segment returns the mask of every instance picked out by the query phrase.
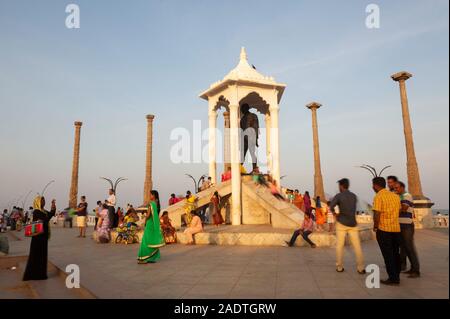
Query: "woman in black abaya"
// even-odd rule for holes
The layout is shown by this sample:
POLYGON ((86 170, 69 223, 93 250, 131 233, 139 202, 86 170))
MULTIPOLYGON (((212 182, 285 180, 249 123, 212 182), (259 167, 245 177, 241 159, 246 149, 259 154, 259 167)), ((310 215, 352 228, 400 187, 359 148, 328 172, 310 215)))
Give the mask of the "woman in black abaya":
POLYGON ((48 246, 48 240, 50 236, 49 221, 56 213, 55 199, 52 202, 50 213, 44 209, 45 203, 45 197, 37 196, 34 201, 33 206, 33 222, 42 221, 43 223, 43 233, 32 237, 31 242, 28 260, 23 279, 24 281, 31 280, 47 280, 47 268, 48 246))

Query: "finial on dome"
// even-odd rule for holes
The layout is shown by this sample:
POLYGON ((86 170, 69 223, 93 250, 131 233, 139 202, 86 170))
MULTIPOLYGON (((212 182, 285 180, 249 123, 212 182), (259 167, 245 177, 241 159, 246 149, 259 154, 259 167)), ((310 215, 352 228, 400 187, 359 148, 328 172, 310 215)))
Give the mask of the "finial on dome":
POLYGON ((246 60, 247 62, 247 54, 245 48, 246 47, 241 47, 240 58, 240 60, 246 60))

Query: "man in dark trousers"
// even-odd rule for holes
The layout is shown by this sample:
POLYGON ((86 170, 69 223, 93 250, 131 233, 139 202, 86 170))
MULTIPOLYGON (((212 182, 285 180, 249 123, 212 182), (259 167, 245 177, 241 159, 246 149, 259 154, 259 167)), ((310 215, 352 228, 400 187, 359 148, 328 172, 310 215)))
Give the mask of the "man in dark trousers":
POLYGON ((406 187, 404 183, 400 181, 398 181, 395 186, 396 193, 400 196, 401 204, 400 218, 399 219, 401 231, 401 245, 400 249, 401 263, 401 270, 408 274, 408 278, 416 278, 420 277, 420 264, 414 240, 414 236, 415 228, 413 219, 414 215, 413 201, 413 197, 410 193, 406 192, 406 187), (411 265, 411 270, 406 270, 407 264, 407 256, 411 265))
POLYGON ((374 229, 379 246, 384 259, 385 264, 388 275, 388 279, 379 281, 383 284, 388 285, 398 285, 400 281, 401 262, 400 261, 400 248, 401 238, 400 231, 399 214, 401 206, 400 201, 400 197, 396 194, 387 190, 386 187, 386 180, 382 177, 377 177, 372 180, 373 185, 373 189, 376 193, 373 204, 374 222, 374 229))

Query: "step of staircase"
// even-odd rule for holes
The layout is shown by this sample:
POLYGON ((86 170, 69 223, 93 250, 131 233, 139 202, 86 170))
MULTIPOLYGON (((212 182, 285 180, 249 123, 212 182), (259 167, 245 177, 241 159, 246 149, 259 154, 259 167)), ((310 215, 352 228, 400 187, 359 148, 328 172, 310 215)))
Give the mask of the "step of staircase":
MULTIPOLYGON (((194 240, 197 245, 231 245, 254 246, 285 246, 285 241, 289 241, 292 235, 292 231, 285 229, 274 228, 269 225, 244 225, 238 226, 224 225, 219 227, 209 226, 205 227, 204 232, 194 235, 194 240)), ((335 233, 323 232, 315 232, 309 238, 319 247, 334 247, 336 243, 336 237, 335 233)), ((367 226, 360 226, 359 228, 361 241, 373 240, 373 234, 371 228, 367 226)), ((188 244, 188 237, 182 230, 177 233, 178 244, 188 244)), ((300 236, 296 242, 295 246, 309 246, 300 236)), ((349 245, 348 238, 346 244, 349 245)))

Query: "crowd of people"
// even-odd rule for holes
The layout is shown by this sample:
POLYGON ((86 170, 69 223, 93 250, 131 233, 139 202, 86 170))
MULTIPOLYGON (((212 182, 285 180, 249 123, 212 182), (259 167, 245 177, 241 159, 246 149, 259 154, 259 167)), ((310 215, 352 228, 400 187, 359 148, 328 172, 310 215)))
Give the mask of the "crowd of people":
POLYGON ((9 213, 8 209, 4 209, 0 216, 0 232, 5 232, 9 226, 11 230, 16 230, 20 231, 24 224, 28 223, 31 219, 31 214, 34 208, 30 207, 26 212, 22 207, 13 206, 13 207, 9 213))
MULTIPOLYGON (((353 248, 356 259, 356 269, 358 273, 365 274, 364 258, 359 236, 356 217, 360 213, 357 209, 357 196, 349 190, 351 182, 345 178, 338 181, 339 193, 329 200, 318 197, 312 198, 307 190, 302 195, 299 190, 280 189, 275 181, 268 175, 261 174, 256 166, 251 175, 257 187, 266 187, 275 198, 293 204, 304 213, 304 219, 300 228, 294 231, 290 240, 285 243, 289 247, 294 247, 299 236, 313 248, 317 247, 310 236, 316 232, 336 232, 336 272, 344 272, 343 252, 347 234, 353 248)), ((397 286, 400 282, 400 273, 405 272, 410 279, 420 277, 420 264, 414 241, 414 225, 413 196, 406 191, 405 184, 393 176, 388 176, 387 181, 382 177, 377 177, 372 180, 372 187, 376 194, 373 201, 373 228, 389 277, 380 283, 397 286), (411 269, 407 270, 407 259, 411 269)), ((125 210, 119 207, 115 209, 116 199, 114 190, 110 189, 106 200, 97 202, 92 212, 95 217, 94 238, 99 243, 110 243, 112 230, 125 231, 132 227, 141 227, 143 234, 138 254, 138 263, 144 264, 157 262, 160 258, 160 249, 163 245, 177 243, 177 233, 171 222, 168 211, 161 212, 159 193, 152 189, 148 205, 136 209, 129 203, 125 210)), ((48 240, 50 236, 49 222, 56 214, 56 201, 52 200, 50 211, 45 210, 45 197, 37 196, 29 210, 24 213, 22 208, 14 207, 9 215, 6 209, 1 216, 0 224, 3 231, 8 225, 14 230, 18 225, 33 221, 43 223, 43 233, 32 237, 28 262, 23 280, 38 280, 47 278, 46 265, 48 240)), ((203 231, 205 222, 218 227, 226 222, 222 213, 225 203, 218 191, 213 191, 209 205, 198 206, 198 196, 188 190, 183 198, 172 193, 168 201, 169 207, 183 201, 184 208, 183 223, 188 244, 195 244, 194 235, 203 231)), ((81 196, 77 208, 72 210, 66 209, 64 218, 74 217, 79 230, 77 238, 86 238, 88 207, 86 196, 81 196)), ((213 187, 211 179, 204 177, 196 192, 202 192, 213 187)), ((226 181, 231 171, 227 171, 221 178, 226 181)))
MULTIPOLYGON (((394 176, 390 176, 386 179, 382 177, 377 177, 372 180, 372 188, 376 194, 373 201, 373 230, 376 234, 376 238, 388 273, 388 278, 380 282, 386 285, 400 285, 400 273, 404 273, 410 278, 417 278, 421 275, 418 255, 414 240, 414 207, 412 195, 406 191, 406 185, 394 176), (410 269, 406 268, 409 259, 410 269)), ((349 190, 350 181, 345 178, 338 181, 340 192, 327 203, 322 203, 319 198, 315 198, 315 204, 311 204, 309 194, 305 193, 302 199, 298 195, 298 191, 290 192, 286 198, 304 211, 305 217, 302 226, 293 233, 291 240, 285 243, 290 247, 294 246, 297 239, 300 235, 313 249, 317 245, 309 238, 315 230, 323 231, 324 216, 319 216, 325 212, 332 215, 328 219, 329 227, 335 224, 336 240, 336 272, 344 272, 343 259, 344 246, 347 235, 353 248, 356 259, 357 273, 366 274, 363 253, 360 241, 356 218, 359 212, 356 210, 358 197, 349 190)))

